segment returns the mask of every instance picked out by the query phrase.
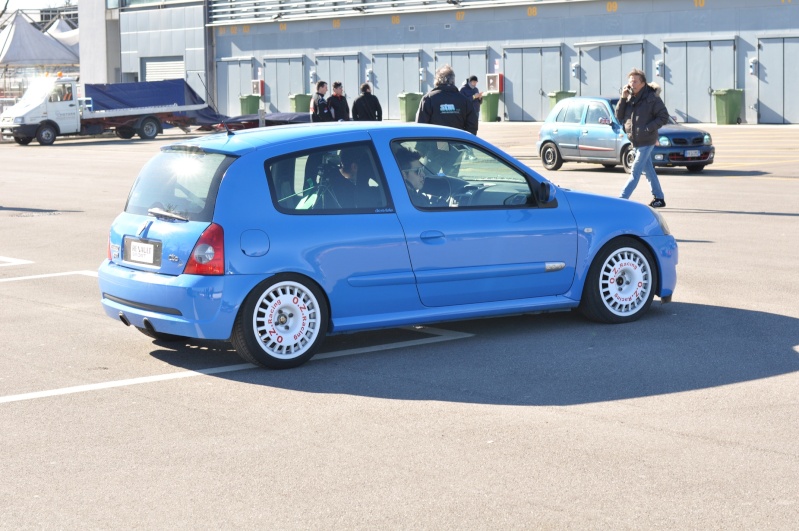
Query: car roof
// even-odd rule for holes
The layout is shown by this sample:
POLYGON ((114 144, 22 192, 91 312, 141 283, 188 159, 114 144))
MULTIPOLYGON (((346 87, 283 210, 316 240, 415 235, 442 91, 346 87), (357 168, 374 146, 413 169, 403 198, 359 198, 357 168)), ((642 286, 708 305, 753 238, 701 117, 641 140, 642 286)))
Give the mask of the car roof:
POLYGON ((327 123, 299 124, 275 126, 237 131, 230 134, 223 132, 215 133, 201 138, 191 139, 172 144, 163 148, 168 150, 177 146, 186 146, 200 149, 205 152, 218 153, 240 156, 253 151, 300 141, 307 142, 309 146, 323 145, 338 142, 364 140, 371 131, 388 132, 396 137, 413 136, 432 137, 436 136, 459 137, 466 139, 475 139, 474 135, 452 128, 427 124, 407 123, 363 122, 331 122, 327 123))

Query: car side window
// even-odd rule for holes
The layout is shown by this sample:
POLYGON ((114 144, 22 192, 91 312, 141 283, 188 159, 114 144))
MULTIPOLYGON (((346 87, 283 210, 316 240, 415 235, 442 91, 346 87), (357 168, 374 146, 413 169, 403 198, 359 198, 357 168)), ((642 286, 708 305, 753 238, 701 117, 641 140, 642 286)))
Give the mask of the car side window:
POLYGON ((503 208, 527 208, 536 206, 536 200, 526 176, 521 172, 481 146, 458 140, 425 140, 393 141, 392 150, 411 202, 419 210, 445 210, 503 208))
POLYGON ((585 103, 576 101, 569 103, 563 122, 568 123, 580 123, 582 119, 584 108, 585 110, 585 103))
POLYGON ((587 111, 585 123, 588 125, 593 125, 609 123, 611 117, 606 107, 602 103, 596 102, 590 103, 587 111))
POLYGON ((329 214, 390 212, 384 178, 369 143, 336 146, 329 146, 322 149, 308 150, 266 161, 265 168, 273 202, 278 211, 289 214, 329 214))

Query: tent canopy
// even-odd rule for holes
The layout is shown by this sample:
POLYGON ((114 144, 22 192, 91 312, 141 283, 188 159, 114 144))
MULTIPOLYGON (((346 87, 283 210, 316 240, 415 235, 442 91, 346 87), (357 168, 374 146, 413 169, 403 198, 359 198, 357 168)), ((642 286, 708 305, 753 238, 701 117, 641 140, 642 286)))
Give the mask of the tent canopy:
POLYGON ((52 37, 71 50, 75 55, 79 57, 79 28, 73 28, 64 18, 59 18, 49 27, 45 33, 45 35, 52 37))
POLYGON ((66 45, 48 35, 43 34, 27 21, 21 13, 17 12, 12 21, 0 34, 0 66, 66 66, 79 64, 79 57, 66 45))

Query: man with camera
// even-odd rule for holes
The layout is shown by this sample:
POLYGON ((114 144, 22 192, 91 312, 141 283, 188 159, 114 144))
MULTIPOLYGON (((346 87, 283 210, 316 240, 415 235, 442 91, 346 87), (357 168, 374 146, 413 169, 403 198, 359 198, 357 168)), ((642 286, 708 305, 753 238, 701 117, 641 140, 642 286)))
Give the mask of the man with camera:
POLYGON ((654 197, 649 205, 654 208, 666 207, 665 199, 652 160, 653 151, 658 138, 658 129, 668 122, 668 112, 656 89, 647 84, 645 73, 639 69, 632 69, 628 75, 628 84, 623 90, 615 111, 617 119, 622 123, 635 151, 635 156, 630 177, 621 194, 620 198, 629 198, 636 187, 642 172, 646 174, 654 197))

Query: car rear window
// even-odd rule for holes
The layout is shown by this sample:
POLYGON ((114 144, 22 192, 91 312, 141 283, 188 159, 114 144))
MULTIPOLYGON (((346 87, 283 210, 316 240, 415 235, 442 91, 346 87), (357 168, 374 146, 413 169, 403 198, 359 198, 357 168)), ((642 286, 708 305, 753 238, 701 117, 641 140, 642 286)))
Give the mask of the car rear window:
POLYGON ((159 209, 192 221, 212 221, 216 197, 223 173, 235 158, 223 154, 207 153, 194 149, 183 149, 178 146, 163 151, 151 159, 141 170, 132 188, 124 212, 146 216, 152 209, 159 209))

